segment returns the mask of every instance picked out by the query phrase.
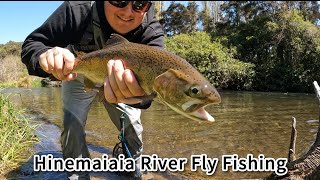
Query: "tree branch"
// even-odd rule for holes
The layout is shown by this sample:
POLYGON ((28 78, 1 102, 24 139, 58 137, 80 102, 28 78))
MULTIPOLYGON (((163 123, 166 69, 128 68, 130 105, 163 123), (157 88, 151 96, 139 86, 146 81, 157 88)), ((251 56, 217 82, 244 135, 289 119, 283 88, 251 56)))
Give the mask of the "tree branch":
POLYGON ((292 117, 292 125, 291 136, 291 140, 289 148, 288 159, 288 163, 295 160, 296 159, 295 154, 295 150, 296 142, 297 134, 296 125, 296 121, 295 117, 292 117))

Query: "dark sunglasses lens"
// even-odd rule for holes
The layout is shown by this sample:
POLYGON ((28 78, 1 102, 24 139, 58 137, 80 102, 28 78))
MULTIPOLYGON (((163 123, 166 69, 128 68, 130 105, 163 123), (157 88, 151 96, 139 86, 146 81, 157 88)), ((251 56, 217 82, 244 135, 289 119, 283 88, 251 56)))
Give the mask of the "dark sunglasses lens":
POLYGON ((148 6, 149 6, 149 2, 147 1, 133 1, 133 9, 136 11, 146 11, 148 6))
POLYGON ((119 7, 117 8, 122 8, 128 5, 129 1, 110 1, 108 2, 114 6, 119 7))

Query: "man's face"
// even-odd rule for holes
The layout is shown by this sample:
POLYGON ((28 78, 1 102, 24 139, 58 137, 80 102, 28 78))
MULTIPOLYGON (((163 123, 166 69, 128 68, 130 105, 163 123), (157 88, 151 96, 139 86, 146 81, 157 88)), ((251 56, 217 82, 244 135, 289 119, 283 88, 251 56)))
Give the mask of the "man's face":
POLYGON ((105 16, 111 27, 117 32, 122 35, 127 33, 133 30, 139 26, 142 22, 146 12, 137 12, 132 9, 132 2, 131 2, 126 6, 122 8, 117 8, 119 7, 114 6, 107 1, 105 1, 104 6, 105 16))

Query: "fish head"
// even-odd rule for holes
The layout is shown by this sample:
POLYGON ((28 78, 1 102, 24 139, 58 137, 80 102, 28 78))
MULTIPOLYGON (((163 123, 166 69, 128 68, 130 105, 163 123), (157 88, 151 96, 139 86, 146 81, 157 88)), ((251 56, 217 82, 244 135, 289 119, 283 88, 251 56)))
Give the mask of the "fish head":
POLYGON ((154 83, 153 90, 158 93, 157 99, 161 102, 167 105, 172 109, 177 112, 191 119, 201 121, 214 121, 214 119, 204 108, 208 105, 213 104, 217 104, 221 102, 221 98, 218 92, 215 87, 211 85, 209 81, 205 78, 198 72, 185 72, 181 70, 176 70, 170 69, 163 73, 156 78, 154 83))

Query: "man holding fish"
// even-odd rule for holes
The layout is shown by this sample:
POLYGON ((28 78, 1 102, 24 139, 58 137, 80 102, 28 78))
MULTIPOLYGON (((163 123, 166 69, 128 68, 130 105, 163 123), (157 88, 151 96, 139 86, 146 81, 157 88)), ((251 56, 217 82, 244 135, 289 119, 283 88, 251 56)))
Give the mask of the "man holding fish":
MULTIPOLYGON (((138 159, 142 151, 142 141, 141 137, 142 129, 140 118, 141 111, 138 109, 145 109, 149 107, 154 99, 168 106, 177 112, 191 119, 200 120, 214 121, 213 117, 203 109, 206 105, 220 103, 220 96, 214 87, 196 70, 185 60, 163 49, 164 41, 162 27, 155 18, 151 1, 107 1, 94 3, 76 2, 65 2, 52 14, 46 22, 27 37, 22 48, 22 61, 28 66, 29 74, 46 77, 51 74, 58 79, 63 80, 62 89, 62 96, 64 117, 63 121, 64 129, 61 136, 61 141, 64 158, 90 157, 85 141, 85 134, 84 129, 89 108, 93 98, 97 95, 97 91, 86 91, 100 85, 99 97, 102 91, 103 102, 111 119, 118 129, 121 130, 120 117, 124 117, 125 142, 128 146, 128 150, 134 159, 138 159)), ((89 179, 88 173, 80 173, 74 172, 69 174, 70 178, 89 179)), ((141 179, 141 174, 138 169, 134 175, 141 179)))
MULTIPOLYGON (((85 158, 90 156, 85 139, 85 126, 88 112, 91 104, 97 93, 95 91, 85 92, 83 83, 85 78, 72 72, 75 61, 75 57, 69 45, 79 45, 77 50, 87 52, 103 48, 104 46, 104 39, 108 39, 112 33, 117 33, 132 41, 158 47, 163 49, 164 43, 164 36, 162 27, 154 17, 154 10, 151 1, 116 1, 86 2, 65 2, 38 28, 29 35, 25 40, 22 47, 22 61, 26 64, 29 74, 47 78, 51 73, 56 79, 63 80, 62 87, 63 113, 63 131, 61 137, 62 150, 64 158, 76 158, 80 157, 85 158)), ((119 120, 120 116, 124 111, 126 115, 125 127, 126 141, 133 158, 137 159, 141 155, 142 149, 142 127, 140 117, 141 111, 139 108, 148 108, 152 102, 141 105, 139 100, 132 100, 126 103, 125 98, 129 97, 146 95, 144 91, 139 85, 132 71, 124 67, 121 59, 112 59, 107 63, 108 73, 104 85, 105 99, 104 104, 108 112, 111 119, 120 131, 121 127, 119 120), (125 104, 132 104, 131 106, 125 104)), ((75 172, 68 173, 69 179, 89 179, 89 174, 86 172, 75 172)), ((141 173, 136 173, 135 176, 141 176, 141 173)))

